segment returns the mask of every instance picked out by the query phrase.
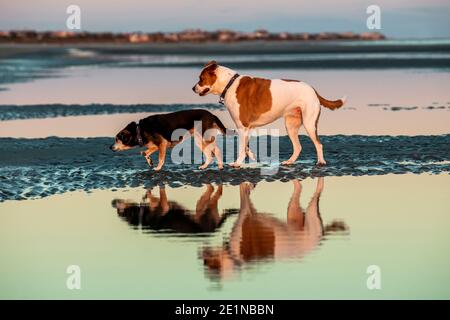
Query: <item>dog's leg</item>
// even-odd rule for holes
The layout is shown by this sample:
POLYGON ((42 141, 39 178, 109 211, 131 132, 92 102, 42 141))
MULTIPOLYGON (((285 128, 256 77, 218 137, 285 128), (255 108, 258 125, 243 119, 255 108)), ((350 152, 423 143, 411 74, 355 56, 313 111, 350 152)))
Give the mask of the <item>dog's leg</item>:
POLYGON ((297 159, 301 152, 302 148, 299 139, 298 135, 299 129, 302 123, 302 118, 301 109, 299 108, 293 111, 285 116, 285 126, 289 137, 293 146, 293 152, 291 156, 288 160, 282 162, 283 165, 289 165, 294 163, 297 159))
POLYGON ((293 182, 294 190, 288 205, 287 222, 288 226, 293 228, 296 230, 302 230, 304 226, 304 213, 301 207, 300 203, 300 199, 302 188, 301 182, 295 178, 292 182, 293 182))
POLYGON ((240 185, 240 211, 235 221, 228 238, 229 240, 229 251, 237 254, 237 257, 240 257, 245 239, 244 240, 244 236, 247 235, 244 231, 244 223, 250 219, 252 215, 257 215, 256 210, 253 205, 250 198, 250 193, 254 186, 253 184, 246 182, 242 182, 240 185))
POLYGON ((170 208, 166 192, 164 186, 160 186, 159 190, 160 192, 160 203, 162 210, 162 215, 164 215, 168 212, 170 208))
POLYGON ((161 170, 161 169, 165 162, 166 153, 168 145, 168 144, 167 140, 163 140, 160 144, 159 146, 159 150, 158 161, 159 161, 157 167, 153 170, 157 171, 161 170))
POLYGON ((152 194, 152 189, 148 189, 146 195, 144 198, 146 198, 149 210, 152 212, 154 210, 160 205, 160 199, 152 194))
POLYGON ((311 139, 314 144, 316 150, 317 156, 317 165, 326 165, 326 161, 324 160, 323 151, 323 147, 318 136, 317 131, 318 122, 320 115, 320 106, 318 103, 315 108, 314 112, 309 112, 304 121, 304 125, 308 135, 311 139))
POLYGON ((213 154, 214 146, 215 146, 214 142, 206 142, 204 141, 202 142, 203 146, 202 150, 206 158, 204 164, 199 167, 199 169, 203 170, 203 169, 207 168, 212 161, 213 159, 213 154))
POLYGON ((142 156, 143 154, 149 166, 152 166, 153 164, 150 156, 156 151, 159 150, 157 149, 159 148, 154 145, 153 145, 149 147, 147 151, 141 152, 142 156))
POLYGON ((205 185, 207 186, 205 191, 198 200, 196 204, 196 220, 199 221, 201 216, 205 213, 206 210, 211 197, 214 191, 214 187, 210 184, 205 185))
POLYGON ((248 157, 250 159, 254 161, 256 160, 256 157, 247 144, 246 150, 246 154, 248 157))
POLYGON ((254 153, 252 151, 249 146, 249 142, 251 130, 249 128, 246 137, 246 146, 245 153, 247 157, 251 160, 256 161, 256 157, 254 153))
POLYGON ((212 162, 213 158, 213 153, 215 145, 215 137, 213 140, 209 141, 205 140, 203 136, 196 130, 194 132, 194 141, 197 146, 203 153, 205 157, 205 162, 200 166, 199 167, 200 171, 208 167, 208 165, 212 162))
POLYGON ((216 208, 217 206, 217 204, 222 195, 223 191, 223 187, 222 184, 218 184, 216 192, 212 196, 211 201, 215 206, 216 208))
POLYGON ((215 227, 217 227, 220 223, 220 216, 218 208, 218 202, 222 195, 223 189, 221 184, 219 184, 216 191, 215 192, 211 197, 210 201, 208 205, 209 211, 214 219, 215 223, 215 227))
POLYGON ((320 215, 319 206, 320 197, 324 187, 324 177, 318 177, 317 182, 316 189, 312 198, 310 201, 308 206, 306 210, 305 219, 305 230, 310 236, 312 242, 317 242, 323 235, 323 225, 322 220, 320 215))
POLYGON ((150 189, 147 189, 146 193, 143 197, 142 200, 148 202, 146 203, 150 203, 152 198, 154 198, 154 197, 152 193, 152 188, 148 188, 150 189))
POLYGON ((255 188, 255 185, 249 182, 244 182, 240 184, 240 216, 242 215, 244 216, 250 214, 256 214, 256 210, 250 198, 250 195, 251 191, 255 188))
POLYGON ((215 157, 216 157, 218 165, 218 168, 221 169, 223 168, 223 161, 221 151, 219 147, 217 145, 215 140, 214 144, 214 148, 213 152, 215 157))
POLYGON ((240 167, 243 161, 245 160, 248 143, 249 128, 241 128, 238 130, 239 138, 239 152, 238 157, 236 161, 230 164, 230 166, 235 167, 240 167))
MULTIPOLYGON (((204 143, 203 142, 203 138, 201 134, 196 130, 194 129, 193 133, 194 141, 195 145, 202 151, 205 156, 206 160, 207 158, 207 156, 204 149, 205 147, 204 143)), ((204 164, 200 166, 199 169, 203 169, 207 167, 204 167, 204 164)))

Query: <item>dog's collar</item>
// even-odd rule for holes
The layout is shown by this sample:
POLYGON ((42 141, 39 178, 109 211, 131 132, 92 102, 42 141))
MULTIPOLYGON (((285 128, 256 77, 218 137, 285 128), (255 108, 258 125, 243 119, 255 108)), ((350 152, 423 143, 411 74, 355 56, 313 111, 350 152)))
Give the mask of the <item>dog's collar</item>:
POLYGON ((140 130, 140 126, 138 122, 136 122, 136 135, 139 145, 140 146, 142 147, 144 145, 142 137, 140 130))
POLYGON ((234 82, 239 76, 239 75, 237 72, 229 81, 225 87, 221 95, 220 96, 219 103, 223 105, 224 103, 224 99, 226 94, 228 90, 234 82))

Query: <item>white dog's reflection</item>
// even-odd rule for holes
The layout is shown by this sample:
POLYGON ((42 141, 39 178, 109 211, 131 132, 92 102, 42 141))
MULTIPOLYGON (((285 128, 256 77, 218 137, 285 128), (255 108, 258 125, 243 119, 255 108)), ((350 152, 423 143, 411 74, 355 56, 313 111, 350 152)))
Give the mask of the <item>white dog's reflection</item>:
POLYGON ((306 255, 317 247, 323 238, 324 234, 335 232, 345 232, 349 229, 342 221, 335 221, 324 227, 321 218, 319 208, 319 200, 324 187, 324 180, 322 177, 317 179, 316 189, 308 206, 304 211, 300 205, 300 197, 302 189, 301 183, 297 180, 292 181, 294 190, 288 205, 286 222, 271 215, 257 212, 254 207, 250 198, 250 193, 253 187, 250 183, 241 183, 240 188, 240 212, 231 232, 228 243, 221 247, 215 248, 203 248, 201 256, 207 269, 208 275, 220 279, 229 277, 242 266, 257 261, 273 259, 300 258, 306 255))

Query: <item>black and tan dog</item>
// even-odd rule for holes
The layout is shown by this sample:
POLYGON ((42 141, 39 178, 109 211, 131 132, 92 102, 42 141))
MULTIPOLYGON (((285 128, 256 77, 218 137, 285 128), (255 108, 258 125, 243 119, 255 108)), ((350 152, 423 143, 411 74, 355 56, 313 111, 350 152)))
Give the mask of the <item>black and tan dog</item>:
POLYGON ((154 115, 148 117, 140 120, 139 123, 133 122, 130 123, 115 136, 115 143, 109 148, 114 151, 120 151, 130 149, 136 147, 147 147, 148 149, 142 153, 145 157, 149 165, 152 166, 152 162, 150 157, 155 151, 159 151, 158 164, 154 170, 159 171, 164 164, 167 149, 170 148, 183 141, 187 136, 192 135, 197 146, 201 149, 205 156, 205 163, 198 168, 205 169, 211 162, 215 156, 220 170, 223 166, 222 155, 216 143, 216 139, 212 132, 217 133, 217 129, 225 135, 226 129, 218 117, 205 110, 195 109, 193 110, 184 110, 171 113, 154 115), (180 129, 184 130, 186 133, 174 141, 172 137, 175 131, 180 129))

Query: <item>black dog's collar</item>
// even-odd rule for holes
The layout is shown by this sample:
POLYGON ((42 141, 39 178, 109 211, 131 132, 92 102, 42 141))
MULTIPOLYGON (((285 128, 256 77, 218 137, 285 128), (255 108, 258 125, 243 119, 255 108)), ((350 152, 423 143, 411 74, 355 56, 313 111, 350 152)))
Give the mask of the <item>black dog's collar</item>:
POLYGON ((136 122, 136 135, 139 145, 140 146, 142 147, 144 145, 140 130, 140 127, 138 122, 136 122))
POLYGON ((224 99, 226 94, 228 90, 234 82, 239 76, 239 75, 237 72, 229 81, 225 87, 220 97, 219 102, 219 103, 223 105, 224 103, 224 99))

